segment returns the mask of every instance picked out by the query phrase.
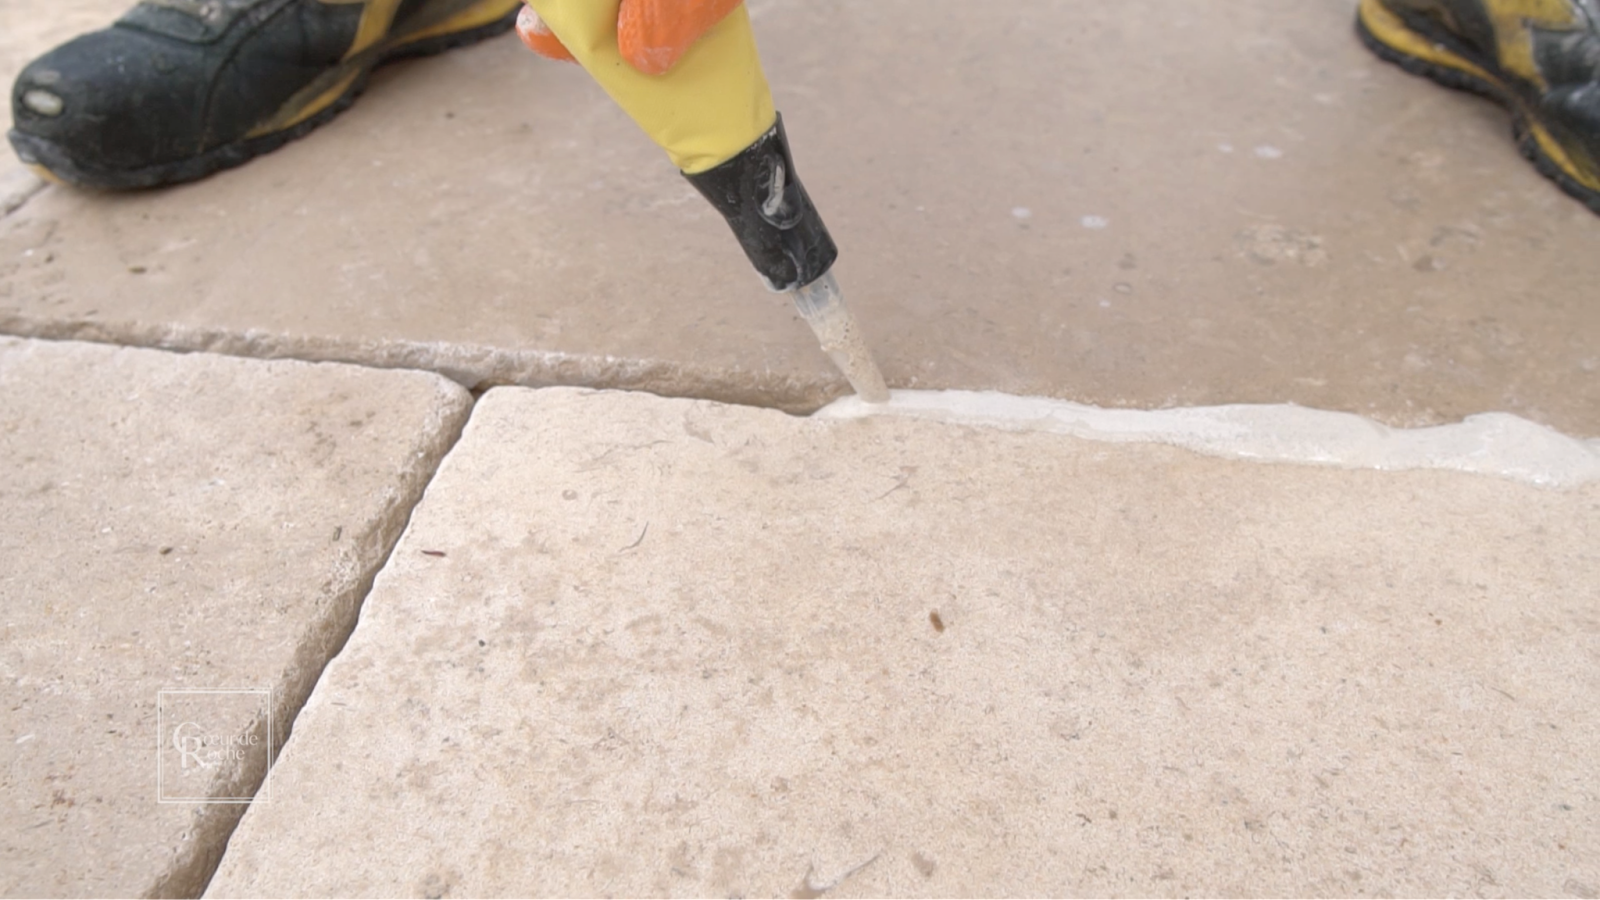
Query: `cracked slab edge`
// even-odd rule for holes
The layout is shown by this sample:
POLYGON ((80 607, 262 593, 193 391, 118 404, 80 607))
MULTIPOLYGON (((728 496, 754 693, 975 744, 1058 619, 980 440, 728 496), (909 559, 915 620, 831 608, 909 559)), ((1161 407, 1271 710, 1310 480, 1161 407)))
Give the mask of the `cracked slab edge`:
POLYGON ((0 169, 0 217, 7 216, 21 208, 31 199, 49 185, 31 171, 18 165, 8 165, 0 169))
POLYGON ((1503 477, 1543 487, 1570 488, 1600 479, 1600 439, 1582 440, 1511 414, 1495 412, 1469 416, 1460 423, 1413 429, 1392 428, 1356 414, 1313 409, 1290 404, 1213 406, 1155 410, 1109 409, 1048 398, 973 391, 894 391, 889 404, 868 404, 854 396, 842 398, 815 413, 819 419, 846 419, 883 415, 928 419, 953 424, 1063 434, 1097 441, 1167 443, 1210 456, 1244 460, 1386 470, 1437 469, 1503 477))
POLYGON ((662 396, 712 400, 737 405, 773 408, 793 414, 809 414, 850 390, 842 378, 799 377, 774 371, 747 371, 661 360, 502 347, 455 342, 394 339, 347 339, 279 333, 256 329, 235 330, 168 323, 74 319, 66 320, 0 311, 0 333, 39 339, 84 341, 183 352, 207 352, 248 358, 343 363, 385 369, 412 369, 437 373, 475 391, 497 386, 544 387, 564 386, 647 392, 662 396))

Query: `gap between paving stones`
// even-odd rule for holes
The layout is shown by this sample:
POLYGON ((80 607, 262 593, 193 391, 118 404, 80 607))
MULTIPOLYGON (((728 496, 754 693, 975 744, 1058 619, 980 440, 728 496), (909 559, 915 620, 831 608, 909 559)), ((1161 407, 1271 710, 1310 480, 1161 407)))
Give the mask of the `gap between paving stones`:
MULTIPOLYGON (((234 773, 230 793, 256 797, 294 730, 294 723, 322 677, 327 665, 342 652, 357 624, 376 577, 388 566, 392 555, 445 458, 456 448, 475 409, 480 395, 475 393, 461 416, 439 439, 443 449, 432 466, 416 473, 409 491, 404 490, 365 540, 381 547, 368 571, 345 591, 337 606, 346 611, 339 619, 329 621, 324 641, 303 643, 295 649, 289 672, 300 673, 301 677, 275 685, 271 714, 281 726, 275 730, 273 743, 264 770, 234 773)), ((203 896, 249 803, 224 807, 227 813, 214 823, 209 839, 196 835, 192 857, 175 865, 168 879, 157 886, 152 896, 195 897, 203 896)))
MULTIPOLYGON (((400 541, 443 464, 459 444, 481 398, 481 391, 473 391, 471 402, 452 429, 441 437, 442 451, 429 469, 419 473, 408 502, 394 506, 372 532, 368 540, 384 545, 374 565, 344 593, 349 600, 340 604, 348 611, 339 621, 331 622, 327 641, 315 644, 308 642, 297 647, 289 671, 306 673, 292 684, 277 684, 274 693, 273 721, 281 723, 275 734, 264 769, 232 773, 228 794, 257 796, 294 731, 294 725, 329 664, 340 655, 354 631, 378 575, 387 568, 400 541)), ((151 896, 199 898, 204 895, 250 802, 224 807, 226 814, 213 821, 210 835, 196 836, 191 857, 176 864, 166 880, 157 886, 151 896)), ((313 363, 337 360, 300 360, 313 363)))
MULTIPOLYGON (((301 643, 286 671, 303 674, 298 678, 274 685, 271 720, 281 725, 274 730, 272 744, 264 769, 251 766, 219 778, 223 795, 256 797, 277 764, 280 755, 294 731, 294 725, 329 664, 340 655, 354 631, 377 576, 389 565, 392 555, 445 458, 455 449, 479 399, 475 396, 462 419, 444 441, 446 449, 429 471, 421 474, 420 482, 408 504, 394 507, 368 538, 384 545, 378 561, 337 600, 346 613, 337 621, 330 621, 326 641, 301 643)), ((229 841, 252 802, 222 805, 222 814, 208 821, 203 833, 196 833, 187 858, 176 861, 163 881, 156 885, 148 896, 182 898, 203 897, 226 852, 229 841)))
MULTIPOLYGON (((305 642, 296 647, 288 672, 301 674, 301 678, 286 679, 273 687, 271 717, 277 724, 265 767, 231 772, 224 796, 251 796, 252 802, 222 805, 223 814, 210 822, 209 834, 196 833, 188 858, 176 861, 164 881, 156 885, 149 896, 197 898, 203 896, 243 815, 260 792, 294 730, 295 721, 319 683, 328 664, 342 652, 356 626, 377 576, 387 565, 416 508, 438 471, 437 464, 422 477, 418 490, 404 507, 395 506, 367 539, 384 545, 377 562, 337 600, 346 613, 337 620, 330 620, 325 642, 305 642)), ((449 439, 445 455, 459 442, 462 430, 476 404, 477 397, 449 439)))
MULTIPOLYGON (((455 449, 478 403, 476 393, 454 427, 440 436, 443 449, 431 467, 417 473, 411 491, 402 493, 400 499, 368 535, 366 541, 382 546, 374 565, 339 598, 343 616, 328 623, 325 642, 305 642, 296 648, 289 672, 302 673, 302 677, 274 686, 272 720, 278 723, 264 770, 235 773, 237 796, 257 796, 293 732, 295 722, 329 665, 344 649, 354 630, 377 577, 387 566, 412 517, 436 477, 445 458, 455 449)), ((175 865, 167 881, 158 885, 151 896, 202 898, 222 859, 233 834, 250 803, 241 803, 224 807, 227 813, 214 824, 210 839, 197 835, 190 858, 175 865)))
MULTIPOLYGON (((296 648, 290 671, 306 674, 292 684, 278 684, 274 694, 273 720, 279 724, 264 770, 245 774, 239 784, 239 795, 257 796, 293 732, 295 723, 328 666, 343 651, 353 633, 378 575, 388 567, 396 547, 446 458, 456 449, 481 397, 476 392, 453 428, 440 436, 443 449, 432 466, 418 474, 408 502, 397 503, 371 533, 368 540, 383 545, 379 556, 364 576, 350 586, 341 605, 347 612, 340 620, 331 622, 325 643, 306 642, 296 648)), ((196 849, 187 866, 175 866, 173 876, 151 896, 203 898, 235 830, 252 802, 226 807, 228 814, 216 824, 211 842, 198 837, 193 843, 196 849)))

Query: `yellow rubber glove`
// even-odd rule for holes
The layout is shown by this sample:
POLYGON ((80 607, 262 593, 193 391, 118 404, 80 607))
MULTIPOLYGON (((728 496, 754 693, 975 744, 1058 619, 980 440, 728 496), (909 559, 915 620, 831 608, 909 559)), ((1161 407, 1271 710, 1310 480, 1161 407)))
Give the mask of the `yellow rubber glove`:
POLYGON ((774 127, 776 114, 744 6, 736 0, 528 0, 517 27, 526 44, 543 55, 577 61, 668 155, 685 175, 705 172, 741 153, 774 127))

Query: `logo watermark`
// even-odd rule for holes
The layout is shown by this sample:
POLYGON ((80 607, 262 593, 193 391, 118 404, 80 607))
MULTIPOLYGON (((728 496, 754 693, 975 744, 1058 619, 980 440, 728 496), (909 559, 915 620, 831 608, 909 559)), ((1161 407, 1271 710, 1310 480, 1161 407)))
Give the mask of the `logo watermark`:
POLYGON ((274 735, 270 689, 253 690, 168 690, 158 692, 158 754, 157 765, 158 803, 247 803, 268 801, 270 755, 274 735), (222 777, 222 784, 249 783, 251 771, 262 772, 260 788, 251 795, 237 796, 213 794, 222 777))

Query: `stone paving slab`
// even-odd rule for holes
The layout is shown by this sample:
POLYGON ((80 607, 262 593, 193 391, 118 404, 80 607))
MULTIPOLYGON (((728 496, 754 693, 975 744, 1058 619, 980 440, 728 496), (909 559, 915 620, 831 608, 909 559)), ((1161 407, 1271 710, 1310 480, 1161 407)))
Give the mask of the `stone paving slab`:
POLYGON ((358 605, 438 461, 465 421, 471 398, 459 386, 431 373, 374 371, 350 367, 0 338, 0 671, 7 697, 0 741, 0 896, 194 896, 203 888, 243 807, 182 798, 250 797, 263 774, 269 715, 275 743, 354 623, 358 605), (256 736, 258 744, 229 765, 201 766, 202 756, 174 756, 170 740, 190 720, 219 739, 256 736), (270 689, 266 698, 160 692, 270 689))
POLYGON ((1217 461, 1167 446, 1106 444, 897 419, 833 421, 638 394, 497 388, 482 397, 364 605, 360 624, 307 703, 274 773, 272 802, 247 811, 207 892, 211 896, 419 895, 930 896, 1045 895, 1593 895, 1600 884, 1600 747, 1599 485, 1560 493, 1490 477, 1433 472, 1384 473, 1217 461))
MULTIPOLYGON (((895 387, 989 389, 1135 407, 1281 401, 1360 413, 1396 425, 1436 424, 1483 411, 1509 411, 1581 436, 1600 436, 1600 309, 1592 302, 1600 271, 1600 221, 1548 184, 1515 154, 1504 113, 1482 99, 1447 92, 1374 60, 1351 35, 1353 0, 1137 0, 1103 5, 896 0, 855 3, 752 0, 764 55, 806 181, 844 249, 838 273, 895 387)), ((468 383, 595 384, 809 410, 845 389, 787 303, 760 290, 722 223, 578 70, 534 58, 512 38, 383 71, 354 110, 308 139, 204 184, 128 198, 49 190, 0 224, 0 331, 435 369, 468 383)))

